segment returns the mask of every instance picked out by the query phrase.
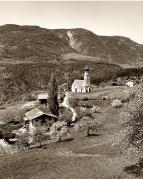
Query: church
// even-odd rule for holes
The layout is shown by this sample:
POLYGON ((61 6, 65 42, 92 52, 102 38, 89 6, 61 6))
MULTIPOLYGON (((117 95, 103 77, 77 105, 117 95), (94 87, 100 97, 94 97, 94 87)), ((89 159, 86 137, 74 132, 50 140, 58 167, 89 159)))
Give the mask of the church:
POLYGON ((77 92, 78 93, 84 93, 91 92, 91 88, 92 90, 90 83, 90 77, 89 68, 87 65, 84 70, 84 79, 82 80, 75 79, 72 85, 71 91, 75 93, 77 92))

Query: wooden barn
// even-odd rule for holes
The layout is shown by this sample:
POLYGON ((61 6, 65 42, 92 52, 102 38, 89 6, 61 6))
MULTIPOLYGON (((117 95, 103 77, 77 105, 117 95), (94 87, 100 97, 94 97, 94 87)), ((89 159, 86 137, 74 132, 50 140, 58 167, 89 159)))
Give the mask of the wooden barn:
POLYGON ((39 93, 38 95, 38 99, 40 104, 45 104, 45 106, 48 102, 48 93, 39 93))
POLYGON ((25 117, 24 119, 26 122, 31 121, 32 121, 33 126, 36 127, 40 127, 44 126, 43 127, 45 126, 46 128, 50 128, 52 124, 58 120, 57 117, 52 114, 48 114, 43 112, 37 108, 34 109, 25 113, 25 117))

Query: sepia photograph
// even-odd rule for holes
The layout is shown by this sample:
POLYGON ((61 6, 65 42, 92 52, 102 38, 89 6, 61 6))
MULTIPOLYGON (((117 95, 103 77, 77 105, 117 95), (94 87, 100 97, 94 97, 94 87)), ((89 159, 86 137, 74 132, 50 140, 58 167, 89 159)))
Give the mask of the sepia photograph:
POLYGON ((0 1, 0 179, 143 179, 143 18, 143 1, 67 1, 38 1, 0 1))

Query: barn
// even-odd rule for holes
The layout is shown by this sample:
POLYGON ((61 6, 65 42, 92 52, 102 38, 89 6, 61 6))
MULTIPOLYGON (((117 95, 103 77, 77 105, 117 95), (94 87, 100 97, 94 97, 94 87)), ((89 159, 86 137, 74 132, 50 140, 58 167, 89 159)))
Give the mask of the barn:
POLYGON ((44 126, 43 127, 45 126, 46 128, 50 128, 52 124, 58 120, 56 116, 52 114, 48 113, 44 113, 44 112, 37 108, 34 109, 25 113, 25 119, 24 117, 25 122, 31 121, 34 127, 40 127, 44 126))
POLYGON ((46 93, 42 92, 44 93, 39 93, 38 95, 38 99, 40 104, 47 104, 48 100, 48 93, 46 93))
POLYGON ((134 81, 132 80, 130 80, 126 82, 126 86, 129 87, 133 87, 134 85, 134 81))

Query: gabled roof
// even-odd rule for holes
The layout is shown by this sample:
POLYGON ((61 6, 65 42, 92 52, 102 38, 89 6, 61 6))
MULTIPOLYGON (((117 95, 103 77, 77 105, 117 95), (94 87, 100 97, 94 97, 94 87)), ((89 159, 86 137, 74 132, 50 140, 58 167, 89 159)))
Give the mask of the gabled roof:
POLYGON ((76 80, 78 79, 74 80, 73 84, 71 85, 76 86, 83 86, 84 84, 84 80, 76 80))
POLYGON ((48 99, 48 93, 39 93, 38 95, 38 99, 48 99))
POLYGON ((47 114, 43 112, 37 108, 34 109, 26 113, 25 114, 26 117, 30 120, 36 119, 37 118, 43 115, 46 115, 54 118, 58 118, 54 115, 52 114, 47 114))
POLYGON ((134 80, 128 80, 125 82, 134 82, 134 80))

